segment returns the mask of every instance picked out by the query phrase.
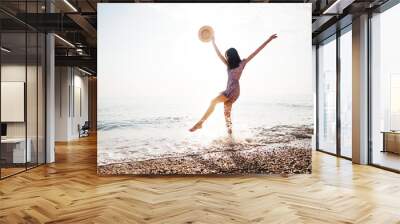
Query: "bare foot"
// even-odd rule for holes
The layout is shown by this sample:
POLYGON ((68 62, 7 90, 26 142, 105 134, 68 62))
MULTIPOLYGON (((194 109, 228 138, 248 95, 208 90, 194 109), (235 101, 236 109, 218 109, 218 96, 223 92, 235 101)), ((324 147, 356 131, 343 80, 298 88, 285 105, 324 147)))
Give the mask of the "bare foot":
POLYGON ((197 129, 201 129, 202 127, 202 122, 200 122, 196 123, 191 129, 188 130, 191 132, 193 132, 197 130, 197 129))

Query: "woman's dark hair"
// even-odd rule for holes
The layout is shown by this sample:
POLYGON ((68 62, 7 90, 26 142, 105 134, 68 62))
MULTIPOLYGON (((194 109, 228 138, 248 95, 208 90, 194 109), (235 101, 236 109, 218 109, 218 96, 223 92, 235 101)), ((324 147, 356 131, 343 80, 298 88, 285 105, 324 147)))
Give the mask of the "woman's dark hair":
POLYGON ((239 65, 241 61, 240 57, 236 49, 234 48, 230 48, 226 51, 225 56, 227 60, 228 66, 229 69, 233 69, 239 66, 239 65))

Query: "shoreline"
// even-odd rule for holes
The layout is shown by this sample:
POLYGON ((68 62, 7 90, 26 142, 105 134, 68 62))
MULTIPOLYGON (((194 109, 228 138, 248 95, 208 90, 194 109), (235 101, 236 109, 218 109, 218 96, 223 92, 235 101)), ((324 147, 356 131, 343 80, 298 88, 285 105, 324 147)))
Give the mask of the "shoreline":
POLYGON ((242 142, 230 144, 223 144, 219 143, 213 146, 209 146, 214 150, 209 150, 196 154, 186 154, 163 157, 139 161, 132 161, 99 165, 97 170, 100 175, 163 175, 230 174, 307 174, 311 173, 311 142, 312 128, 308 125, 293 126, 281 125, 266 129, 262 129, 255 137, 257 142, 242 142))

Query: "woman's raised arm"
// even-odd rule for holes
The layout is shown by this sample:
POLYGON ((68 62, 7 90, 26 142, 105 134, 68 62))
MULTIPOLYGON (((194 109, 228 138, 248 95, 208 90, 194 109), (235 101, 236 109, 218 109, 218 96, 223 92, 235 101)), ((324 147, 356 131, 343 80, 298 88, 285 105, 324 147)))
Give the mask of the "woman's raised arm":
POLYGON ((212 39, 212 43, 215 50, 218 56, 225 65, 227 65, 227 62, 225 58, 221 53, 218 48, 215 42, 215 38, 213 36, 212 39))
POLYGON ((269 42, 276 38, 277 38, 277 34, 274 34, 272 35, 260 46, 248 57, 246 59, 246 63, 248 62, 258 54, 269 42))

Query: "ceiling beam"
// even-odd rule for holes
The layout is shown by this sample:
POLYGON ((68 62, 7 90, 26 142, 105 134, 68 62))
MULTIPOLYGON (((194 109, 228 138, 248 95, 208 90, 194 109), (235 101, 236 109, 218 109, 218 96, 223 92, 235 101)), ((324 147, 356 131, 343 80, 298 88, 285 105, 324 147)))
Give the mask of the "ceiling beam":
POLYGON ((76 23, 76 24, 82 28, 82 30, 94 41, 90 44, 95 46, 96 39, 97 35, 97 30, 89 23, 87 19, 80 14, 78 13, 70 13, 72 14, 67 14, 68 17, 76 23))
POLYGON ((342 14, 345 8, 346 8, 354 2, 356 1, 354 0, 336 0, 323 11, 323 14, 342 14))
POLYGON ((55 56, 55 65, 58 66, 74 66, 85 67, 89 68, 93 71, 96 71, 97 65, 97 61, 95 57, 87 56, 55 56))

